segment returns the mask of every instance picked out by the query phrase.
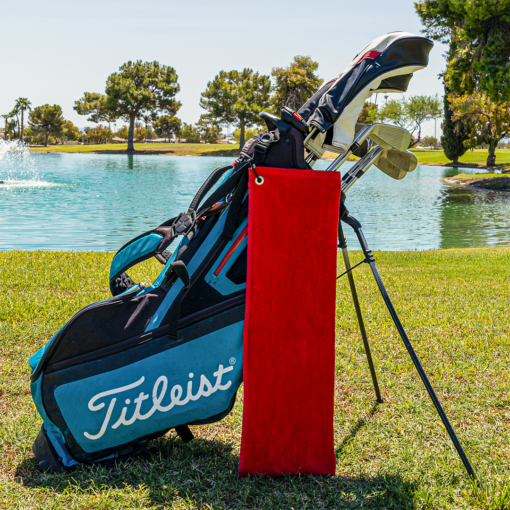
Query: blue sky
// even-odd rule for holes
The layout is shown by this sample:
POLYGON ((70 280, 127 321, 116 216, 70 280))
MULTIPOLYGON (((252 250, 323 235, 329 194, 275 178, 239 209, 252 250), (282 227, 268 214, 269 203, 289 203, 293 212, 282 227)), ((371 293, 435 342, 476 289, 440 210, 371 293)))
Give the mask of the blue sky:
MULTIPOLYGON (((250 1, 242 0, 193 1, 129 0, 90 0, 86 2, 19 0, 15 2, 4 2, 2 6, 2 48, 0 55, 2 74, 0 82, 0 113, 8 113, 17 97, 28 97, 34 106, 46 103, 62 105, 64 116, 80 127, 90 125, 72 109, 74 102, 86 92, 103 92, 107 76, 128 60, 157 60, 176 69, 181 87, 178 98, 183 104, 178 114, 185 122, 196 122, 203 111, 199 105, 200 94, 219 71, 249 67, 261 73, 270 74, 272 68, 289 65, 294 55, 309 55, 319 63, 318 75, 326 79, 336 77, 348 64, 361 48, 377 36, 399 30, 420 33, 421 25, 411 0, 371 0, 315 2, 299 0, 250 1)), ((408 94, 442 94, 442 85, 437 76, 445 66, 443 55, 445 47, 437 43, 431 53, 430 67, 417 73, 411 82, 408 94)), ((425 125, 424 134, 434 135, 434 122, 425 125)))

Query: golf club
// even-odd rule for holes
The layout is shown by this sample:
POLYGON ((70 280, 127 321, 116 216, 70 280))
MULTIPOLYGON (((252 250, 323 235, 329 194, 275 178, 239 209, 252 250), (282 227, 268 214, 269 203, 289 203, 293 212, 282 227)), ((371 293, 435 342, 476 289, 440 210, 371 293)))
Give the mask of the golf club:
POLYGON ((355 163, 345 174, 342 179, 342 192, 346 192, 370 167, 370 166, 376 162, 383 152, 383 148, 376 146, 362 158, 355 163))
POLYGON ((403 179, 407 174, 415 169, 417 165, 417 159, 414 153, 407 151, 400 151, 396 149, 390 149, 382 154, 375 163, 375 166, 384 173, 390 177, 397 180, 403 179))
MULTIPOLYGON (((375 131, 378 124, 374 124, 372 125, 365 125, 357 132, 351 145, 347 152, 339 155, 327 170, 330 171, 336 171, 351 154, 358 149, 367 138, 371 132, 375 131), (332 166, 336 164, 336 166, 332 166)), ((311 132, 304 141, 304 146, 310 150, 309 154, 306 156, 305 161, 312 166, 323 154, 326 151, 320 147, 321 151, 319 154, 317 148, 313 146, 313 142, 318 132, 317 128, 313 128, 311 132)))
MULTIPOLYGON (((408 131, 397 126, 382 124, 375 124, 371 125, 367 125, 360 130, 355 136, 353 142, 347 152, 337 157, 326 170, 329 171, 337 171, 339 167, 343 164, 352 153, 358 149, 367 138, 371 140, 380 147, 385 150, 396 149, 400 151, 405 151, 409 145, 411 137, 408 131)), ((313 132, 307 137, 307 141, 312 136, 313 132)))
POLYGON ((407 174, 415 169, 418 164, 418 161, 415 155, 411 152, 407 151, 403 152, 396 149, 390 149, 382 154, 375 163, 375 166, 380 170, 393 179, 399 180, 404 178, 407 174))
POLYGON ((407 151, 403 152, 396 149, 392 149, 385 151, 376 144, 364 157, 357 161, 355 165, 349 169, 343 177, 342 182, 342 191, 346 192, 374 163, 377 168, 390 177, 396 180, 401 180, 410 172, 416 168, 417 162, 416 156, 412 153, 407 151))

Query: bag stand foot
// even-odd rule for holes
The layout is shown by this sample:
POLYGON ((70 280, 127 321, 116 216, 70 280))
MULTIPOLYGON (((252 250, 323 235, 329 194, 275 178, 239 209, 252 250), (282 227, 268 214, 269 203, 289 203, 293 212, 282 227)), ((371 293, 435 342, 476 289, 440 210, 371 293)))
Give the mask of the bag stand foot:
MULTIPOLYGON (((443 424, 449 435, 458 454, 462 461, 469 476, 476 482, 478 487, 481 488, 481 484, 476 475, 447 417, 410 342, 387 293, 375 263, 375 260, 367 244, 361 228, 361 224, 354 218, 348 214, 344 214, 340 219, 352 228, 355 232, 361 247, 365 256, 365 261, 369 264, 377 285, 389 312, 403 342, 413 362, 435 408, 441 419, 443 424)), ((357 314, 359 307, 353 284, 351 284, 357 314)), ((360 327, 362 330, 362 335, 365 343, 366 334, 361 318, 360 327)), ((351 276, 350 266, 345 268, 350 272, 346 273, 351 276)), ((372 372, 373 363, 369 362, 372 372)), ((338 232, 342 232, 340 226, 338 232)), ((344 238, 345 250, 347 250, 344 238)), ((359 321, 361 314, 358 314, 359 321)), ((369 355, 367 351, 367 358, 369 355)))

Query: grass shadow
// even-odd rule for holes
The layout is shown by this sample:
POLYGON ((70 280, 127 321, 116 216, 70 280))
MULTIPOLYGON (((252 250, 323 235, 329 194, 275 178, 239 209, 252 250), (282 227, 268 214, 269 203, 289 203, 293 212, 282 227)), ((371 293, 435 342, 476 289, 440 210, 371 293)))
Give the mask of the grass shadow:
POLYGON ((185 503, 185 507, 230 508, 373 508, 412 509, 416 508, 414 496, 416 489, 415 484, 405 480, 399 475, 389 474, 372 477, 368 476, 346 477, 285 476, 277 479, 260 477, 239 478, 237 474, 239 459, 232 443, 207 440, 198 440, 185 444, 174 438, 166 437, 152 442, 146 455, 122 466, 118 465, 108 469, 97 466, 83 467, 60 474, 48 474, 40 471, 34 458, 28 459, 19 465, 16 479, 23 483, 25 489, 37 488, 62 494, 71 492, 84 494, 113 489, 131 492, 145 488, 144 503, 149 500, 152 505, 166 507, 185 503))
POLYGON ((374 416, 378 409, 381 403, 376 401, 366 415, 358 419, 356 423, 352 426, 348 433, 344 438, 342 442, 335 450, 337 456, 341 455, 344 449, 356 436, 359 431, 365 426, 369 423, 370 419, 374 416))

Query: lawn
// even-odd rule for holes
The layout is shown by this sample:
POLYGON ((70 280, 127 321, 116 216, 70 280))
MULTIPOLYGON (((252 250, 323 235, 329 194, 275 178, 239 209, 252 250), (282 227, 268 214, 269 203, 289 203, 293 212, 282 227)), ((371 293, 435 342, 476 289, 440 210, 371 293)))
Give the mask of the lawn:
MULTIPOLYGON (((449 161, 441 150, 415 149, 411 150, 416 154, 419 164, 442 165, 447 165, 449 161)), ((488 154, 488 150, 484 149, 477 149, 472 151, 467 151, 459 160, 460 164, 473 165, 485 167, 488 154)), ((510 149, 501 149, 496 151, 496 165, 506 167, 510 166, 510 149)))
MULTIPOLYGON (((228 144, 203 144, 181 143, 177 144, 165 143, 157 143, 151 144, 139 143, 134 143, 135 153, 142 154, 183 155, 210 156, 237 156, 239 152, 238 145, 228 144)), ((99 153, 103 154, 114 153, 125 153, 127 150, 127 144, 120 144, 63 145, 59 145, 44 147, 34 147, 30 149, 35 152, 68 153, 99 153)))
MULTIPOLYGON (((152 144, 134 143, 136 153, 145 154, 187 155, 206 156, 230 156, 237 157, 239 151, 237 145, 217 144, 170 144, 160 143, 152 144)), ((37 147, 30 149, 35 152, 70 153, 122 153, 127 151, 127 144, 100 144, 96 145, 60 145, 45 147, 37 147)), ((450 163, 442 150, 416 149, 412 151, 417 155, 419 164, 444 165, 450 163)), ((485 167, 488 150, 475 150, 466 152, 460 159, 460 163, 485 167)), ((496 151, 498 165, 505 166, 510 166, 510 149, 502 149, 496 151)), ((338 155, 327 151, 323 157, 327 158, 334 158, 338 155)), ((351 156, 350 160, 357 159, 351 156)))
MULTIPOLYGON (((151 443, 147 456, 112 469, 84 467, 60 475, 41 473, 30 449, 41 423, 30 398, 28 357, 47 341, 63 322, 84 305, 108 296, 108 267, 113 254, 88 252, 0 252, 0 281, 4 282, 0 300, 1 377, 0 384, 0 508, 77 509, 189 508, 278 509, 358 508, 427 509, 510 508, 510 305, 509 284, 510 248, 405 252, 375 252, 375 257, 397 311, 451 421, 485 488, 480 491, 472 487, 461 463, 391 322, 366 264, 354 271, 385 403, 376 405, 346 278, 338 281, 337 304, 337 346, 335 411, 335 444, 337 456, 337 476, 329 478, 311 477, 273 479, 237 478, 242 418, 242 389, 233 412, 219 424, 192 427, 196 440, 185 445, 172 433, 151 443)), ((153 278, 157 267, 147 261, 132 271, 138 281, 153 278)), ((360 252, 352 252, 353 263, 361 258, 360 252)))

